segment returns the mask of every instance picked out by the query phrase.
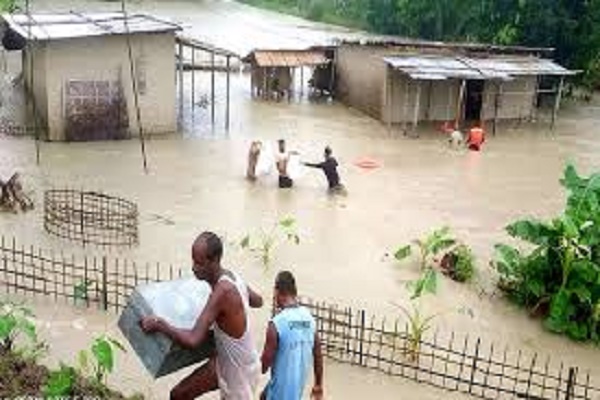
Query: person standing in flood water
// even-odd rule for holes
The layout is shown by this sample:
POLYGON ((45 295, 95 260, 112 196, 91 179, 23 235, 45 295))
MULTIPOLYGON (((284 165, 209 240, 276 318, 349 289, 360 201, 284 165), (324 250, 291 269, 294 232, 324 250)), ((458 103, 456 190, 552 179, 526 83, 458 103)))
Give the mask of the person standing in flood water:
POLYGON ((345 193, 345 188, 340 182, 340 178, 337 170, 338 164, 336 159, 332 155, 332 151, 330 147, 326 146, 324 150, 324 161, 319 163, 315 163, 303 162, 303 165, 309 167, 322 169, 328 182, 329 192, 333 194, 338 193, 345 193))
POLYGON ((478 123, 471 128, 468 135, 467 142, 468 149, 474 151, 480 151, 482 145, 485 141, 485 133, 482 127, 478 123))
POLYGON ((262 149, 262 145, 261 141, 253 141, 251 144, 248 156, 248 162, 247 171, 246 175, 248 180, 252 181, 256 181, 256 169, 259 157, 262 149))
POLYGON ((232 400, 253 400, 260 375, 260 360, 251 334, 249 313, 251 308, 262 308, 263 298, 247 286, 239 276, 221 266, 223 248, 221 239, 213 232, 204 232, 195 239, 192 249, 193 272, 197 279, 207 282, 212 288, 211 294, 194 327, 190 330, 177 328, 160 318, 153 316, 144 317, 140 322, 141 327, 145 333, 160 332, 178 344, 189 349, 196 348, 208 338, 212 326, 215 342, 215 352, 206 363, 194 371, 173 388, 170 394, 170 400, 191 400, 211 391, 220 390, 221 399, 232 400))
POLYGON ((323 396, 323 363, 320 340, 317 332, 315 319, 310 313, 308 309, 300 305, 297 299, 297 291, 295 279, 292 273, 288 271, 281 271, 276 275, 274 291, 274 302, 278 312, 269 323, 266 336, 266 340, 261 358, 262 372, 265 373, 271 370, 271 378, 261 396, 261 400, 299 400, 303 398, 303 393, 311 366, 314 373, 314 385, 311 392, 311 399, 316 400, 321 400, 323 396))
POLYGON ((278 152, 276 160, 276 164, 279 175, 278 185, 280 189, 283 188, 291 188, 293 185, 293 180, 289 177, 288 172, 288 166, 290 157, 290 153, 286 152, 286 144, 284 139, 280 139, 278 142, 278 152))

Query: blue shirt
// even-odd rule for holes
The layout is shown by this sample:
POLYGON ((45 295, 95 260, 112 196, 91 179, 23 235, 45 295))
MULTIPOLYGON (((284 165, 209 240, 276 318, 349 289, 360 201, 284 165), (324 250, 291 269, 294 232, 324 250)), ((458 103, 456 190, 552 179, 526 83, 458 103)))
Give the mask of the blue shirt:
POLYGON ((301 400, 307 377, 313 362, 313 351, 316 325, 314 319, 306 307, 297 306, 284 309, 272 319, 278 335, 278 345, 271 373, 271 378, 267 387, 267 400, 301 400))

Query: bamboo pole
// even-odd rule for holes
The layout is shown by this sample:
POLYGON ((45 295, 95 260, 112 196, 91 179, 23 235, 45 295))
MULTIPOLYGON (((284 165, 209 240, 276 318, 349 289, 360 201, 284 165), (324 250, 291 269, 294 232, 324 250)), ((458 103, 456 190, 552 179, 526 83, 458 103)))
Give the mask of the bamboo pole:
POLYGON ((213 50, 211 53, 211 121, 213 129, 214 129, 215 121, 215 53, 213 50))
POLYGON ((392 131, 393 106, 393 97, 394 93, 392 92, 393 84, 393 77, 394 79, 393 72, 394 70, 388 66, 387 68, 386 81, 386 86, 387 102, 386 106, 387 110, 387 124, 388 132, 391 137, 392 131))
POLYGON ((230 128, 230 58, 229 54, 226 58, 226 70, 227 68, 226 77, 226 114, 225 127, 228 132, 230 128))
POLYGON ((403 134, 407 136, 408 126, 408 105, 409 101, 410 83, 410 78, 406 77, 405 80, 405 97, 403 107, 403 120, 404 130, 403 134))
POLYGON ((420 110, 421 94, 421 81, 416 80, 417 85, 417 89, 415 102, 413 118, 413 131, 418 137, 417 130, 418 122, 420 110))
POLYGON ((497 123, 499 107, 500 100, 502 93, 502 82, 498 82, 496 85, 496 90, 494 102, 494 110, 493 129, 493 133, 494 137, 496 135, 497 127, 497 123))
POLYGON ((191 47, 191 53, 192 51, 191 58, 191 81, 192 79, 191 88, 192 91, 191 96, 192 111, 193 113, 195 102, 195 76, 196 72, 195 57, 195 48, 191 47))
POLYGON ((463 105, 466 88, 466 80, 461 80, 461 84, 459 90, 457 103, 457 107, 455 119, 455 126, 457 129, 459 125, 462 118, 461 117, 461 113, 463 109, 463 105))
POLYGON ((564 77, 561 77, 560 80, 558 88, 556 97, 555 98, 555 103, 554 108, 552 114, 551 126, 551 130, 554 130, 556 117, 559 110, 561 100, 564 87, 564 77))
POLYGON ((183 80, 183 45, 180 41, 179 46, 179 66, 178 64, 179 72, 179 93, 180 109, 182 109, 183 105, 183 91, 184 87, 183 80))

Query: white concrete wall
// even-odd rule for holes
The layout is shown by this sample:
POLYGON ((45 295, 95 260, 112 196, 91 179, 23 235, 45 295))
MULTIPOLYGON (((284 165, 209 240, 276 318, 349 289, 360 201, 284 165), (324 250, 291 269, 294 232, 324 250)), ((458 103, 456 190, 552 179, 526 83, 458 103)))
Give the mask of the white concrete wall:
MULTIPOLYGON (((64 90, 67 80, 99 80, 114 81, 121 80, 126 99, 132 137, 138 134, 136 120, 135 107, 126 39, 123 35, 61 40, 48 43, 46 69, 49 139, 54 140, 64 140, 65 117, 64 102, 64 90)), ((175 84, 175 64, 174 57, 175 45, 173 32, 165 34, 140 34, 131 36, 132 53, 140 92, 139 101, 142 125, 145 134, 158 134, 175 132, 177 119, 175 84)))

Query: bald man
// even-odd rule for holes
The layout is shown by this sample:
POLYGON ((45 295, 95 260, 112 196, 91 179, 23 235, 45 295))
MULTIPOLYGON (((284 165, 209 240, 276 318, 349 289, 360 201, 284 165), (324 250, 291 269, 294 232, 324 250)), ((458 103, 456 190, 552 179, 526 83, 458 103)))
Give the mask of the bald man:
POLYGON ((196 348, 207 338, 210 327, 214 325, 214 333, 216 352, 209 361, 185 378, 171 391, 170 398, 174 400, 193 399, 211 391, 220 390, 222 400, 253 400, 260 374, 261 364, 250 330, 249 321, 249 308, 260 308, 263 304, 263 298, 247 286, 238 275, 221 267, 223 248, 220 238, 212 232, 203 232, 195 241, 192 247, 193 273, 200 280, 206 281, 212 288, 212 292, 193 329, 189 330, 178 329, 171 326, 163 319, 152 316, 143 318, 140 323, 145 333, 161 332, 183 347, 196 348))

